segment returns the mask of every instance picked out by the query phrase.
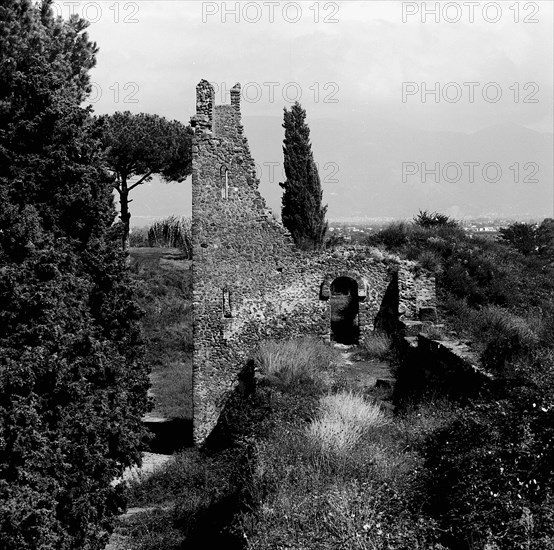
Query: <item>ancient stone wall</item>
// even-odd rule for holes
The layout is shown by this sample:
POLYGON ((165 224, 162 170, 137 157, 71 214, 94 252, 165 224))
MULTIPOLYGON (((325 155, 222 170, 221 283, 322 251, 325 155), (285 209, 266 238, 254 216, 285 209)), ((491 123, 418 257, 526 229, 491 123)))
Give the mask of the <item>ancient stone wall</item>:
POLYGON ((361 340, 373 330, 376 316, 416 319, 421 311, 434 307, 434 279, 425 272, 414 268, 415 264, 368 252, 364 247, 343 249, 339 252, 302 253, 296 249, 287 231, 274 219, 258 189, 255 167, 241 123, 239 84, 231 90, 231 105, 215 105, 213 88, 207 81, 201 81, 197 88, 197 114, 193 121, 195 132, 193 143, 193 224, 193 301, 194 323, 193 383, 194 403, 194 439, 197 444, 203 442, 215 425, 227 397, 237 383, 237 377, 260 340, 312 335, 328 339, 332 337, 333 282, 342 277, 351 278, 353 299, 357 300, 356 322, 361 340), (396 279, 399 297, 384 308, 383 297, 396 279))

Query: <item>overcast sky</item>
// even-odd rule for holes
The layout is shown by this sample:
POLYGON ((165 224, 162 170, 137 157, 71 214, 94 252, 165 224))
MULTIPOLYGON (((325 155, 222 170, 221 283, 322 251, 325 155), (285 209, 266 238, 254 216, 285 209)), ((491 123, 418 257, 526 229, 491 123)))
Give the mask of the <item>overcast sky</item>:
MULTIPOLYGON (((217 103, 228 102, 228 91, 237 81, 243 85, 242 113, 254 157, 260 166, 261 189, 271 206, 278 211, 280 168, 272 175, 273 163, 282 164, 282 110, 297 98, 306 109, 330 218, 405 217, 421 208, 440 209, 461 217, 487 214, 553 216, 552 136, 553 128, 553 1, 454 2, 377 0, 272 2, 199 2, 190 0, 110 2, 56 2, 59 14, 67 16, 72 9, 91 21, 89 33, 100 49, 92 78, 94 85, 91 101, 97 114, 124 110, 155 113, 187 123, 195 110, 195 85, 203 78, 215 83, 217 103), (482 181, 469 181, 472 161, 482 181), (435 172, 422 177, 430 166, 435 172)), ((133 204, 136 216, 190 213, 189 182, 168 188, 154 184, 142 190, 133 204), (175 207, 182 200, 182 211, 175 207)))

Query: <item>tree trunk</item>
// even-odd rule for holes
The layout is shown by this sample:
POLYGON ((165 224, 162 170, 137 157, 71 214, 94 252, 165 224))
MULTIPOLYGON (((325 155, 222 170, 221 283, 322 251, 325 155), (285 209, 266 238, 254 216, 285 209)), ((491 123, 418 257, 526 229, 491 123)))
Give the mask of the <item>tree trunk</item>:
POLYGON ((119 194, 120 198, 120 204, 121 208, 120 217, 123 225, 122 244, 122 249, 126 256, 129 256, 129 250, 130 244, 129 240, 130 230, 130 219, 131 215, 129 209, 129 200, 128 198, 129 192, 127 184, 127 178, 122 175, 121 182, 121 189, 119 194))

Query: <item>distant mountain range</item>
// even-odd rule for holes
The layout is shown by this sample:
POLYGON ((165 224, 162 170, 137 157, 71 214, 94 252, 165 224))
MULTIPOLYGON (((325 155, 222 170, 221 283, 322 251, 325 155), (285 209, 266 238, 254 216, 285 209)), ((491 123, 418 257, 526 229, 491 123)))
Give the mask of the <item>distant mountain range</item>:
MULTIPOLYGON (((324 199, 329 205, 328 215, 332 218, 378 217, 410 217, 420 209, 436 210, 458 217, 478 217, 482 215, 544 217, 554 215, 553 136, 511 124, 490 127, 472 134, 449 132, 427 132, 408 128, 386 126, 382 120, 314 120, 309 122, 315 159, 318 163, 324 190, 324 199), (439 162, 441 173, 448 163, 458 163, 446 169, 446 177, 452 180, 461 175, 460 181, 456 183, 445 181, 441 175, 438 183, 429 175, 425 184, 422 180, 422 162, 432 171, 439 162), (498 163, 503 177, 496 183, 486 182, 482 176, 482 169, 488 163, 498 163), (474 183, 470 183, 470 168, 462 163, 476 162, 474 183), (519 163, 519 183, 515 181, 518 167, 514 163, 519 163), (403 183, 403 163, 413 163, 405 166, 405 179, 403 183), (410 170, 419 172, 409 177, 410 170), (333 173, 338 165, 338 173, 333 173)), ((245 118, 245 127, 256 162, 264 168, 260 189, 272 208, 280 209, 280 188, 277 182, 269 183, 269 168, 263 162, 279 162, 282 171, 282 154, 281 147, 283 132, 279 120, 267 117, 245 118)), ((496 178, 497 166, 490 165, 486 175, 490 181, 496 178)))
MULTIPOLYGON (((496 125, 471 134, 451 132, 434 132, 405 127, 376 116, 372 118, 309 119, 314 157, 319 167, 329 218, 342 220, 366 218, 410 218, 421 209, 443 212, 457 218, 541 218, 554 216, 553 134, 539 132, 514 124, 496 125), (429 173, 425 183, 422 176, 423 162, 432 172, 438 162, 441 174, 437 183, 433 172, 429 173), (501 178, 495 184, 483 178, 483 167, 490 162, 486 176, 490 180, 501 178), (470 163, 474 161, 474 182, 470 181, 470 163)), ((281 191, 278 182, 283 180, 282 165, 283 157, 282 148, 283 130, 280 117, 244 117, 245 129, 261 180, 260 190, 273 210, 279 215, 281 191)), ((145 225, 155 218, 173 214, 191 215, 190 178, 180 184, 164 184, 156 180, 133 191, 135 201, 131 204, 133 225, 145 225)))

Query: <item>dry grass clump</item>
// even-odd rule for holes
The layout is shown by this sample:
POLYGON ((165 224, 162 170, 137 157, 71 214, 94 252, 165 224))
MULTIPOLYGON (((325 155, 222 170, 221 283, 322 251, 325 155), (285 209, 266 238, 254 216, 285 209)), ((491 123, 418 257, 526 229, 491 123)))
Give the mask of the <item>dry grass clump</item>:
POLYGON ((344 391, 337 393, 323 396, 320 401, 320 412, 323 417, 337 419, 342 419, 348 423, 362 426, 366 428, 381 426, 385 424, 387 420, 383 412, 378 405, 365 399, 362 394, 349 391, 344 391))
POLYGON ((326 373, 337 360, 338 353, 335 349, 315 338, 303 338, 294 340, 280 341, 268 341, 260 345, 254 357, 257 368, 272 382, 280 386, 289 387, 302 382, 309 381, 321 386, 325 386, 327 379, 326 373))
POLYGON ((321 398, 319 407, 318 416, 307 428, 307 434, 309 439, 323 450, 342 453, 355 447, 362 437, 369 429, 379 427, 387 423, 387 418, 377 404, 368 401, 360 394, 349 391, 345 391, 334 394, 327 395, 321 398))
POLYGON ((186 258, 192 258, 192 229, 191 218, 185 217, 170 216, 164 219, 155 221, 148 231, 148 238, 149 246, 154 247, 173 247, 181 249, 185 254, 186 258))
POLYGON ((360 353, 363 359, 370 360, 374 359, 379 360, 383 360, 387 358, 390 352, 391 344, 391 340, 385 333, 375 332, 367 335, 362 341, 360 353))
POLYGON ((321 418, 313 421, 307 428, 307 435, 311 442, 320 446, 322 450, 341 453, 351 450, 360 440, 364 432, 363 426, 355 424, 350 424, 346 421, 342 419, 321 418))

